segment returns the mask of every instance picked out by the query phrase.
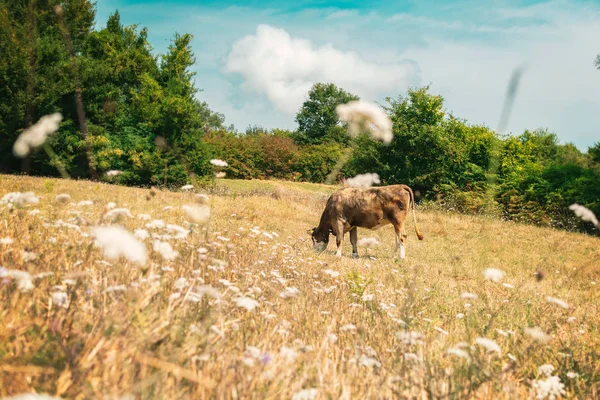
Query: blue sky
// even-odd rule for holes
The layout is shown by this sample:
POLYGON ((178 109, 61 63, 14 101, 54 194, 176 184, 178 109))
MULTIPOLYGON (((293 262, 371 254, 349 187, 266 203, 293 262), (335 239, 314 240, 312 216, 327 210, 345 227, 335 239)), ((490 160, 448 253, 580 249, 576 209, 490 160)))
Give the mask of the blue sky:
POLYGON ((508 80, 513 69, 524 64, 525 71, 507 131, 518 134, 525 129, 546 128, 558 134, 562 142, 573 142, 582 150, 600 140, 600 73, 592 64, 600 49, 600 2, 556 0, 548 1, 470 0, 444 1, 336 0, 263 1, 119 0, 97 0, 97 27, 103 26, 109 14, 118 9, 124 24, 136 24, 149 28, 149 39, 156 52, 164 52, 175 32, 194 34, 196 85, 203 90, 198 97, 226 116, 226 121, 242 131, 250 124, 266 127, 295 128, 294 117, 312 83, 331 81, 369 101, 382 102, 386 96, 397 97, 411 87, 431 84, 431 92, 444 96, 446 108, 459 117, 496 129, 508 80))

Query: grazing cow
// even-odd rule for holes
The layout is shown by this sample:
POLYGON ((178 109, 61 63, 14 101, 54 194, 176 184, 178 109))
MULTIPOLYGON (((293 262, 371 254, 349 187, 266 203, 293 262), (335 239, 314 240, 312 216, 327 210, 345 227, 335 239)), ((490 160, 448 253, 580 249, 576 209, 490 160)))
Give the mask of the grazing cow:
POLYGON ((417 225, 413 190, 407 185, 391 185, 364 189, 354 188, 343 188, 338 190, 330 196, 321 217, 319 226, 310 231, 315 251, 325 251, 329 242, 329 235, 333 233, 336 237, 337 250, 336 255, 340 257, 343 239, 346 232, 350 232, 350 240, 352 245, 353 257, 357 257, 357 227, 375 230, 391 223, 394 227, 396 242, 395 252, 399 250, 400 259, 405 259, 405 244, 407 236, 404 226, 409 210, 412 205, 416 234, 420 241, 424 239, 417 225))

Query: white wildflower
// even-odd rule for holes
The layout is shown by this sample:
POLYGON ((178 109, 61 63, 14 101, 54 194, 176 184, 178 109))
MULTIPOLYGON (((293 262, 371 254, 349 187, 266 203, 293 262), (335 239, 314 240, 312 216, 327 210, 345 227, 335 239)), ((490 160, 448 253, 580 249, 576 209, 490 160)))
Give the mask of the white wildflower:
POLYGON ((22 257, 24 262, 28 262, 33 261, 37 259, 37 254, 33 252, 23 251, 22 253, 22 257))
POLYGON ((561 382, 559 376, 551 376, 544 380, 533 381, 532 387, 536 390, 536 398, 541 400, 547 398, 551 400, 554 400, 561 396, 566 394, 564 389, 565 385, 561 382))
POLYGON ((0 269, 0 278, 11 278, 17 284, 17 288, 23 292, 26 292, 34 288, 32 280, 33 278, 28 272, 19 270, 4 270, 0 269))
POLYGON ((504 271, 501 270, 496 268, 487 268, 487 269, 483 271, 484 276, 486 280, 490 280, 494 282, 500 282, 503 278, 505 275, 504 271))
POLYGON ((340 328, 340 331, 356 331, 356 326, 352 324, 346 324, 340 328))
POLYGON ((360 246, 371 247, 379 245, 379 241, 376 238, 372 237, 366 237, 368 238, 363 238, 359 239, 357 243, 359 247, 360 246))
POLYGON ((494 341, 490 339, 481 337, 477 337, 475 341, 477 344, 485 348, 487 352, 496 352, 500 355, 501 354, 501 350, 497 343, 494 341))
POLYGON ((76 205, 81 207, 84 206, 88 206, 93 205, 93 201, 89 200, 83 200, 76 204, 76 205))
POLYGON ((188 280, 184 277, 181 277, 176 280, 174 284, 174 288, 177 290, 182 290, 187 287, 189 286, 188 280))
POLYGON ((311 389, 305 389, 301 390, 293 395, 292 400, 312 400, 316 399, 318 392, 318 390, 314 388, 309 388, 311 389))
POLYGON ((187 237, 190 232, 190 231, 178 225, 174 224, 166 224, 166 229, 170 232, 176 233, 175 234, 174 238, 179 239, 187 237))
POLYGON ((362 101, 352 101, 345 104, 341 104, 336 107, 336 112, 341 121, 347 123, 349 132, 351 136, 356 136, 362 132, 368 130, 373 138, 381 140, 386 143, 390 143, 393 138, 392 123, 386 113, 379 107, 373 104, 362 101))
POLYGON ((532 338, 532 339, 541 343, 547 343, 551 338, 538 327, 529 327, 524 329, 525 334, 526 334, 532 338))
POLYGON ((463 319, 465 315, 462 313, 458 313, 456 316, 457 319, 463 319))
POLYGON ((573 204, 569 206, 570 211, 571 210, 579 217, 583 220, 588 222, 592 222, 596 227, 599 227, 599 223, 597 218, 593 212, 587 208, 576 203, 573 204))
POLYGON ((298 352, 291 348, 284 346, 282 346, 280 350, 280 356, 286 360, 287 362, 291 362, 295 361, 298 356, 298 352))
POLYGON ((214 178, 220 179, 225 178, 226 174, 226 172, 222 172, 223 171, 219 172, 215 172, 214 176, 216 177, 214 178))
POLYGON ((143 214, 138 214, 137 217, 138 219, 143 220, 150 220, 152 218, 151 215, 147 214, 145 214, 141 213, 143 214))
POLYGON ((153 243, 153 250, 158 253, 166 260, 173 260, 179 255, 178 251, 173 250, 172 246, 167 242, 163 242, 159 240, 155 240, 153 243))
POLYGON ((413 331, 400 331, 395 334, 397 339, 406 345, 416 345, 422 343, 423 336, 422 333, 413 331))
POLYGON ((381 363, 377 360, 364 354, 362 354, 359 359, 357 363, 361 366, 364 366, 370 368, 379 368, 381 367, 381 363))
POLYGON ((96 226, 91 229, 92 235, 96 238, 96 242, 103 248, 104 257, 110 260, 116 260, 121 257, 123 257, 132 262, 142 265, 146 264, 147 258, 147 251, 145 246, 137 240, 134 236, 121 226, 96 226))
POLYGON ((465 292, 461 294, 461 299, 477 299, 478 297, 477 295, 472 293, 466 292, 465 292))
POLYGON ((148 238, 149 236, 149 234, 147 230, 143 229, 135 229, 134 232, 134 237, 140 240, 144 240, 148 238))
POLYGON ((9 245, 13 243, 15 241, 12 238, 8 237, 3 237, 5 238, 0 238, 0 245, 9 245))
POLYGON ((450 333, 440 327, 436 326, 434 326, 434 329, 439 332, 445 335, 447 335, 450 333))
POLYGON ((35 196, 34 192, 23 192, 25 193, 17 192, 12 192, 2 196, 4 197, 0 200, 0 204, 6 204, 10 207, 20 208, 30 204, 39 204, 39 197, 35 196))
POLYGON ((181 190, 186 191, 188 191, 194 189, 194 186, 192 184, 188 184, 183 186, 182 185, 181 190))
POLYGON ((219 159, 214 159, 210 160, 210 163, 218 167, 227 167, 228 165, 228 163, 219 159))
POLYGON ((208 204, 209 200, 209 197, 205 194, 199 193, 201 194, 196 194, 194 197, 194 201, 199 204, 208 204))
POLYGON ((365 302, 369 302, 373 301, 375 295, 371 294, 364 293, 361 297, 361 301, 365 302))
POLYGON ((280 293, 280 297, 286 299, 290 298, 297 297, 299 293, 299 290, 295 287, 287 287, 280 293))
POLYGON ((503 286, 509 289, 513 289, 514 287, 513 285, 508 283, 504 283, 503 286))
POLYGON ((182 208, 185 212, 188 217, 192 222, 202 225, 206 224, 210 218, 210 207, 206 205, 183 205, 182 208))
POLYGON ((469 353, 459 348, 449 348, 447 351, 448 354, 454 355, 460 358, 463 358, 469 361, 471 360, 471 357, 469 353))
POLYGON ((538 374, 540 375, 544 375, 547 377, 551 376, 554 370, 554 369, 553 365, 549 364, 545 364, 539 367, 538 368, 538 374))
POLYGON ((110 170, 105 173, 105 174, 110 177, 118 176, 118 175, 122 174, 122 171, 116 170, 110 170))
POLYGON ((566 375, 569 379, 574 379, 580 376, 579 375, 579 374, 573 371, 568 371, 566 375))
POLYGON ((367 173, 363 174, 360 174, 346 180, 348 186, 352 187, 363 188, 367 188, 380 183, 380 179, 378 173, 367 173))
POLYGON ((546 299, 548 302, 559 306, 559 307, 567 309, 569 308, 569 304, 562 300, 554 297, 548 296, 547 295, 546 299))
POLYGON ((107 220, 112 222, 116 220, 120 217, 127 217, 132 218, 133 216, 127 208, 113 208, 105 214, 104 213, 103 219, 107 220))
POLYGON ((575 322, 576 318, 577 317, 572 316, 570 317, 568 317, 566 321, 568 322, 566 323, 571 323, 575 322))
POLYGON ((237 307, 244 308, 249 311, 253 311, 256 307, 259 307, 259 302, 251 298, 247 297, 240 297, 235 300, 236 304, 237 307))
POLYGON ((338 271, 330 270, 332 269, 327 269, 322 271, 323 273, 328 275, 332 277, 332 278, 336 278, 339 277, 340 273, 338 271))
POLYGON ((57 292, 53 292, 51 296, 52 296, 52 302, 58 306, 64 308, 68 308, 69 304, 68 303, 68 297, 67 293, 59 291, 57 292))
POLYGON ((34 149, 44 144, 48 136, 52 134, 58 130, 63 116, 59 113, 55 113, 41 117, 37 123, 26 129, 20 134, 13 147, 13 152, 18 158, 23 158, 29 154, 34 149))
POLYGON ((107 287, 103 292, 103 293, 118 292, 118 291, 122 292, 127 290, 127 287, 124 285, 114 285, 107 287))
POLYGON ((163 220, 152 220, 152 221, 146 224, 145 227, 149 229, 153 229, 164 228, 166 225, 163 220))
POLYGON ((71 196, 68 194, 63 193, 56 196, 55 201, 58 203, 63 203, 61 204, 67 203, 71 201, 71 196))

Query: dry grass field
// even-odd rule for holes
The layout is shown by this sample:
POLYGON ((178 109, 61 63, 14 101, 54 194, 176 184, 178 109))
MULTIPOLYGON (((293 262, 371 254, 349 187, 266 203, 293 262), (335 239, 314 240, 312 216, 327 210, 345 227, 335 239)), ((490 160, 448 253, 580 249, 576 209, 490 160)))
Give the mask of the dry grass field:
POLYGON ((313 253, 307 230, 316 225, 331 186, 289 183, 223 180, 208 194, 212 217, 206 226, 192 225, 181 206, 195 203, 195 191, 168 192, 129 188, 91 182, 0 175, 0 199, 10 192, 34 192, 40 203, 20 206, 0 205, 0 397, 36 392, 72 399, 323 399, 460 398, 499 399, 567 397, 583 399, 600 397, 600 337, 599 330, 600 242, 599 238, 432 210, 417 210, 417 219, 426 240, 417 241, 410 218, 407 258, 399 263, 392 258, 394 239, 391 226, 374 232, 359 230, 359 237, 376 237, 380 244, 372 248, 359 247, 360 259, 352 259, 347 236, 342 259, 334 257, 334 243, 322 254, 313 253), (104 240, 134 253, 130 258, 113 258, 94 243, 93 226, 117 224, 139 237, 140 248, 114 234, 104 240))

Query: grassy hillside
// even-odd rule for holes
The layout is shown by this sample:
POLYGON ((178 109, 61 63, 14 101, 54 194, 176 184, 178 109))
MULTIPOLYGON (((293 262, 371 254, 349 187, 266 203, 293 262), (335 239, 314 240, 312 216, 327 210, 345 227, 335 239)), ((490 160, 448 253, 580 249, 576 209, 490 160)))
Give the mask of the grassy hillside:
POLYGON ((278 182, 222 180, 210 195, 211 219, 207 228, 191 227, 189 234, 175 228, 144 228, 154 218, 190 229, 181 205, 194 203, 194 193, 155 192, 96 183, 0 175, 0 198, 10 191, 35 191, 41 202, 14 211, 0 204, 0 273, 15 269, 35 274, 54 272, 33 278, 34 288, 22 293, 14 279, 4 278, 0 284, 0 397, 33 391, 71 398, 293 398, 302 399, 409 398, 520 398, 547 393, 557 378, 546 379, 542 365, 551 363, 569 398, 599 397, 600 349, 599 323, 600 245, 598 238, 474 217, 419 210, 416 217, 426 240, 418 242, 410 220, 407 259, 398 263, 391 257, 395 243, 391 226, 375 232, 359 230, 359 237, 376 237, 381 244, 371 249, 359 248, 360 259, 352 260, 347 236, 342 259, 333 256, 334 245, 319 256, 312 251, 307 230, 316 225, 331 186, 278 182), (131 231, 142 228, 170 243, 178 254, 173 261, 152 250, 154 237, 143 240, 150 258, 143 268, 127 260, 107 261, 89 233, 92 226, 109 223, 102 219, 109 201, 128 209, 132 216, 123 216, 114 221, 131 231), (498 267, 506 274, 499 283, 484 278, 483 270, 498 267), (526 332, 530 327, 539 327, 546 337, 537 339, 526 332), (54 199, 64 192, 72 198, 62 205, 54 199), (151 220, 140 219, 140 214, 150 214, 151 220))

